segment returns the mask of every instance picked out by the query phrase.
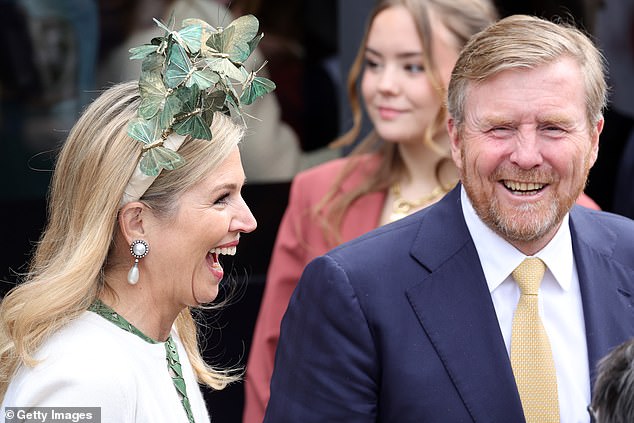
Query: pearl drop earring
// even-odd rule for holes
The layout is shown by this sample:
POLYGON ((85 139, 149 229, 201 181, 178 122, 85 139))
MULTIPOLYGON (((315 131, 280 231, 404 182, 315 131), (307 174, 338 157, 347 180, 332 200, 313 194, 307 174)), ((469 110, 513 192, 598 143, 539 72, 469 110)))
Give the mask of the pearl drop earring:
POLYGON ((130 252, 135 259, 133 267, 129 270, 127 279, 129 284, 134 285, 138 282, 139 278, 139 273, 138 264, 139 260, 147 255, 149 251, 149 246, 147 242, 143 240, 134 240, 130 246, 130 252))

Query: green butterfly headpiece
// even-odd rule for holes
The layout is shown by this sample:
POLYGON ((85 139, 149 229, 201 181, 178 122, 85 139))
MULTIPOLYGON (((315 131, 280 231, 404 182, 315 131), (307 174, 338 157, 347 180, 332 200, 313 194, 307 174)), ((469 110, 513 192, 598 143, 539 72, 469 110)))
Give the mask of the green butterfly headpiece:
POLYGON ((276 85, 270 80, 256 75, 261 68, 250 72, 244 67, 244 63, 255 49, 264 34, 258 33, 259 21, 252 15, 245 15, 236 19, 226 27, 214 27, 199 19, 185 19, 180 30, 172 30, 174 22, 173 15, 167 26, 154 18, 155 23, 166 32, 163 36, 152 39, 151 43, 130 49, 131 59, 142 59, 142 70, 139 82, 141 101, 137 118, 129 123, 127 134, 144 145, 142 154, 137 171, 130 181, 130 185, 135 185, 136 176, 144 180, 142 184, 127 187, 122 204, 140 198, 162 169, 170 170, 183 166, 184 160, 176 151, 187 136, 199 139, 212 140, 212 134, 210 128, 215 111, 242 116, 241 107, 274 90, 276 85))

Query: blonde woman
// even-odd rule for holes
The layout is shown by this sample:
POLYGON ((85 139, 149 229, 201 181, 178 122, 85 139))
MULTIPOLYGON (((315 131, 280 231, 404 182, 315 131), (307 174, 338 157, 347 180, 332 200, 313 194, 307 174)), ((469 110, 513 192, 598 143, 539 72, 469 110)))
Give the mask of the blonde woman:
MULTIPOLYGON (((201 356, 191 309, 215 300, 224 272, 219 257, 224 254, 234 255, 242 234, 255 230, 256 222, 240 193, 245 179, 238 147, 245 128, 226 115, 228 103, 216 103, 225 96, 226 81, 203 89, 204 79, 190 84, 186 77, 168 66, 179 58, 185 66, 199 66, 189 61, 192 33, 202 34, 200 21, 187 29, 187 52, 176 35, 166 35, 163 46, 147 45, 143 66, 165 62, 166 69, 154 67, 137 82, 122 83, 107 90, 89 106, 70 133, 59 155, 50 190, 49 219, 24 282, 6 295, 0 306, 0 397, 3 407, 67 406, 100 407, 101 422, 209 422, 209 417, 198 383, 218 390, 241 377, 237 369, 219 370, 206 365, 201 356), (148 84, 165 90, 160 102, 148 94, 148 84), (157 60, 162 53, 170 56, 170 61, 157 60)), ((197 51, 191 54, 197 62, 204 53, 197 51)))

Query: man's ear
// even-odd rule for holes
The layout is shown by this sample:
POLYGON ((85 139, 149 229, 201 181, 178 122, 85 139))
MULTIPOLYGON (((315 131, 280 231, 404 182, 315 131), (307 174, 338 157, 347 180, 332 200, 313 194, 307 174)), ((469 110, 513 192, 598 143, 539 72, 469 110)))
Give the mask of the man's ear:
POLYGON ((459 134, 459 130, 455 124, 454 118, 450 117, 447 122, 447 128, 450 139, 451 154, 453 159, 454 163, 458 169, 462 169, 462 156, 461 143, 459 134))
POLYGON ((599 146, 599 138, 604 126, 604 120, 602 117, 596 124, 594 128, 592 128, 591 137, 591 144, 590 163, 591 168, 596 161, 598 156, 599 146))
POLYGON ((144 217, 146 217, 149 210, 147 206, 140 202, 136 201, 124 205, 119 212, 118 219, 119 229, 126 240, 128 244, 137 239, 142 239, 145 237, 146 231, 144 227, 144 217))

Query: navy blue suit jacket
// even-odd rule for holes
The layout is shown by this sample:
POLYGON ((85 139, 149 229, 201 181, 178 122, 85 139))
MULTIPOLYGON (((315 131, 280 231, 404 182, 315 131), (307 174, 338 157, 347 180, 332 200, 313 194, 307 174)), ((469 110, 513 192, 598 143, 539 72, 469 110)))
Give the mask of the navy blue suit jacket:
MULTIPOLYGON (((509 359, 479 259, 462 214, 458 186, 436 205, 349 242, 314 260, 307 266, 291 300, 283 321, 265 422, 347 422, 443 422, 523 422, 524 418, 509 359)), ((613 347, 634 335, 634 222, 622 217, 575 206, 570 214, 573 248, 579 276, 586 326, 590 368, 613 347)))

